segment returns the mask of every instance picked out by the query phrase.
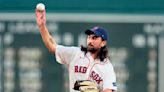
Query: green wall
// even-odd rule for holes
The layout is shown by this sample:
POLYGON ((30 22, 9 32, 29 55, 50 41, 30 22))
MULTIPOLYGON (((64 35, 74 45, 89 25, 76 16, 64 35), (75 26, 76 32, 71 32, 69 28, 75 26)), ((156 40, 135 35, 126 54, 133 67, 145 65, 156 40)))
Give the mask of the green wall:
POLYGON ((108 13, 134 13, 153 14, 164 14, 164 0, 0 0, 0 4, 1 8, 0 7, 0 12, 33 12, 34 8, 35 10, 35 5, 40 2, 44 3, 47 7, 48 12, 90 12, 95 13, 93 12, 108 13))

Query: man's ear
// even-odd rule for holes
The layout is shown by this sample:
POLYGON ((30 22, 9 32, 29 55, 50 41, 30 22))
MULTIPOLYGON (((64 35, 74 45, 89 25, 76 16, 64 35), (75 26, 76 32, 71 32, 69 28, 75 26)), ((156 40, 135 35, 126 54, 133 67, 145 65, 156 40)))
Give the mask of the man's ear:
POLYGON ((102 41, 101 47, 103 47, 108 43, 106 41, 102 41))

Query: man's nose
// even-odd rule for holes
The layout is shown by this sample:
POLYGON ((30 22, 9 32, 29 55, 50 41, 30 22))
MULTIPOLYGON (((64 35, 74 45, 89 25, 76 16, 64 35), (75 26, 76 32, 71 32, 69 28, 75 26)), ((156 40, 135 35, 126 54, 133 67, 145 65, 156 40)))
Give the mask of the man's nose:
POLYGON ((91 38, 89 38, 88 42, 91 43, 93 42, 93 39, 91 38))

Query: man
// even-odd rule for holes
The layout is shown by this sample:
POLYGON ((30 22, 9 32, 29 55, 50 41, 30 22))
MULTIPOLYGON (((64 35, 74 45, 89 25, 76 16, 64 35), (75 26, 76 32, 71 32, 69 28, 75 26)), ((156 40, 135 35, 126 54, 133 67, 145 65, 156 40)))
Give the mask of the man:
POLYGON ((87 47, 81 46, 81 48, 79 47, 70 47, 59 45, 54 41, 51 35, 50 35, 46 26, 46 20, 45 11, 43 11, 41 12, 36 10, 36 18, 37 24, 39 28, 41 35, 42 39, 44 43, 48 49, 52 54, 55 54, 57 62, 62 63, 60 64, 65 64, 68 66, 70 85, 70 92, 80 92, 75 90, 79 90, 83 92, 113 92, 113 91, 117 90, 116 81, 116 77, 113 68, 112 64, 110 62, 108 57, 107 41, 108 36, 107 31, 100 27, 95 27, 91 29, 86 30, 85 33, 86 34, 88 35, 87 40, 87 47), (90 89, 88 90, 96 89, 96 91, 84 91, 88 88, 85 88, 86 86, 90 89))

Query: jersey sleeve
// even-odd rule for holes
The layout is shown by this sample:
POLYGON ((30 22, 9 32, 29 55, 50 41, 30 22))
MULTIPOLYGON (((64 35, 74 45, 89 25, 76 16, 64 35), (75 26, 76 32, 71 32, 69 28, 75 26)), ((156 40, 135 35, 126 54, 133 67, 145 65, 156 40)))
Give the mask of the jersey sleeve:
POLYGON ((72 61, 73 57, 77 54, 80 49, 77 47, 72 47, 74 46, 70 47, 59 45, 57 45, 55 54, 56 58, 56 61, 61 64, 68 64, 72 61))
POLYGON ((116 77, 112 64, 110 64, 112 63, 108 64, 105 68, 106 71, 104 71, 103 76, 103 90, 107 89, 111 89, 116 91, 117 89, 116 81, 116 77))

